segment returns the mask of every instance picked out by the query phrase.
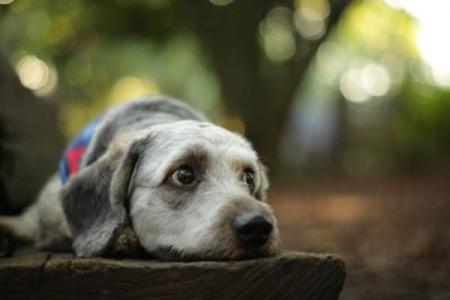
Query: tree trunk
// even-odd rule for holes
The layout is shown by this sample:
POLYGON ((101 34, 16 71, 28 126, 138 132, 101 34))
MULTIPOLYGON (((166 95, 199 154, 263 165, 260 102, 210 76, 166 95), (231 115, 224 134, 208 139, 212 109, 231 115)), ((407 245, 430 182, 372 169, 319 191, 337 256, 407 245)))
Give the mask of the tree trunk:
POLYGON ((64 140, 58 129, 57 105, 46 100, 36 97, 33 93, 22 86, 5 57, 0 55, 0 124, 3 124, 3 134, 0 132, 0 151, 2 155, 0 170, 0 184, 3 188, 1 201, 5 207, 7 203, 16 210, 31 202, 36 196, 40 188, 49 176, 56 171, 57 162, 64 144, 64 140), (10 155, 7 160, 3 156, 6 151, 10 155))
POLYGON ((330 14, 328 20, 328 29, 326 33, 321 39, 314 41, 307 41, 296 35, 298 52, 289 61, 279 64, 270 64, 262 54, 258 40, 260 24, 270 10, 277 5, 282 5, 293 9, 293 1, 272 1, 268 0, 252 1, 236 1, 224 7, 215 6, 205 1, 197 1, 193 0, 184 2, 182 8, 216 72, 222 87, 222 96, 229 113, 238 115, 243 119, 246 129, 246 135, 260 154, 263 160, 271 169, 276 171, 278 166, 278 151, 288 113, 294 100, 297 88, 304 78, 310 62, 313 58, 319 46, 330 30, 337 22, 341 14, 350 2, 349 0, 340 0, 330 1, 330 14))

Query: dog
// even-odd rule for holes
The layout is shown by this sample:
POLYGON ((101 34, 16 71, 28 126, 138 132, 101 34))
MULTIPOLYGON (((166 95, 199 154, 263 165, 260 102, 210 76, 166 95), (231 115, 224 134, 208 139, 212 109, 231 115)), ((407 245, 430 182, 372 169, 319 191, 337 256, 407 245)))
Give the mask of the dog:
POLYGON ((179 100, 160 95, 144 97, 126 102, 110 109, 89 124, 69 146, 65 152, 60 164, 59 173, 50 179, 34 203, 19 217, 0 217, 0 226, 20 240, 32 240, 38 249, 50 251, 73 251, 77 257, 133 257, 142 252, 161 260, 233 260, 275 255, 279 250, 279 235, 276 218, 266 200, 268 185, 266 170, 249 142, 241 136, 211 123, 200 113, 179 100))

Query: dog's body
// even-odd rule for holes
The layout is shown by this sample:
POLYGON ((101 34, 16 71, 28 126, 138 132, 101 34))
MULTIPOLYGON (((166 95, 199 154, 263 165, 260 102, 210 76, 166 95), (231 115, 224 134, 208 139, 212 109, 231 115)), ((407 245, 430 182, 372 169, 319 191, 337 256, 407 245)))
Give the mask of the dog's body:
POLYGON ((162 96, 155 96, 131 101, 109 110, 98 121, 74 174, 67 173, 68 181, 55 175, 42 191, 37 201, 19 217, 0 218, 0 225, 21 239, 34 239, 38 248, 50 250, 64 250, 72 248, 78 256, 134 255, 138 247, 161 259, 236 259, 274 254, 278 248, 278 232, 275 219, 270 208, 265 202, 265 193, 268 186, 264 168, 248 142, 240 136, 207 122, 204 116, 178 101, 162 96))

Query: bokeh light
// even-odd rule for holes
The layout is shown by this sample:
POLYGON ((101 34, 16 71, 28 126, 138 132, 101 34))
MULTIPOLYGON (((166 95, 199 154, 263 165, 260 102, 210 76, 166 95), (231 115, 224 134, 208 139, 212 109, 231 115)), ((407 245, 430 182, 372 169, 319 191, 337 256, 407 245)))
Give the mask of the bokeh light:
POLYGON ((365 63, 356 60, 347 71, 345 71, 341 78, 340 87, 341 92, 346 99, 352 102, 359 103, 368 101, 373 97, 379 97, 387 94, 391 86, 391 81, 389 73, 386 67, 380 64, 371 62, 365 63))
POLYGON ((317 72, 315 75, 318 80, 322 83, 331 85, 335 83, 336 79, 339 77, 340 73, 346 66, 345 60, 341 58, 342 54, 342 49, 338 43, 330 41, 322 43, 318 49, 315 59, 317 64, 317 72))
POLYGON ((276 7, 271 10, 260 26, 260 36, 263 48, 267 57, 273 62, 283 62, 292 58, 296 51, 296 47, 292 22, 292 11, 285 7, 276 7))
POLYGON ((13 0, 0 0, 0 5, 7 5, 12 3, 13 2, 15 1, 13 0))
POLYGON ((374 63, 370 63, 365 65, 361 71, 361 84, 365 91, 371 96, 383 96, 389 91, 390 85, 390 76, 386 68, 379 64, 374 63))
POLYGON ((325 21, 329 14, 329 10, 330 10, 328 2, 323 0, 318 1, 306 0, 302 0, 297 2, 299 7, 295 12, 294 17, 295 26, 300 35, 304 38, 308 40, 313 40, 318 39, 324 35, 326 31, 326 25, 325 21))
POLYGON ((437 84, 441 85, 450 86, 450 39, 447 38, 450 25, 450 18, 447 16, 450 11, 450 1, 434 0, 425 1, 415 0, 384 0, 387 4, 394 8, 404 10, 415 18, 418 22, 417 27, 416 43, 419 51, 422 58, 431 69, 432 78, 437 84))
POLYGON ((57 83, 57 75, 56 71, 54 67, 50 66, 42 60, 32 55, 27 55, 20 59, 16 66, 16 71, 22 84, 26 87, 32 90, 36 95, 41 96, 45 96, 51 93, 54 89, 57 83))
POLYGON ((118 80, 114 85, 109 94, 108 99, 110 102, 115 103, 127 100, 144 95, 155 94, 160 92, 158 85, 154 82, 150 80, 134 76, 127 76, 118 80))
POLYGON ((340 84, 340 90, 343 96, 348 100, 352 102, 358 103, 365 102, 370 100, 370 96, 366 93, 361 84, 361 77, 360 70, 355 68, 351 68, 344 73, 341 79, 340 84))

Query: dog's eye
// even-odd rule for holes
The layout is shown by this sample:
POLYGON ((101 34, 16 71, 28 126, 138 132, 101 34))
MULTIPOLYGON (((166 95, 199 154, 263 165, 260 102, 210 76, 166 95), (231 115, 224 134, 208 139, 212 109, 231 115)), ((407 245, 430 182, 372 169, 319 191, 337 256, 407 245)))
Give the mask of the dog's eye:
POLYGON ((250 190, 253 190, 254 188, 255 182, 255 175, 254 171, 250 168, 247 168, 243 170, 242 180, 249 186, 250 190))
POLYGON ((196 183, 196 178, 195 173, 192 167, 185 165, 186 166, 182 166, 176 170, 175 170, 171 176, 171 180, 175 185, 180 186, 190 186, 196 183))

